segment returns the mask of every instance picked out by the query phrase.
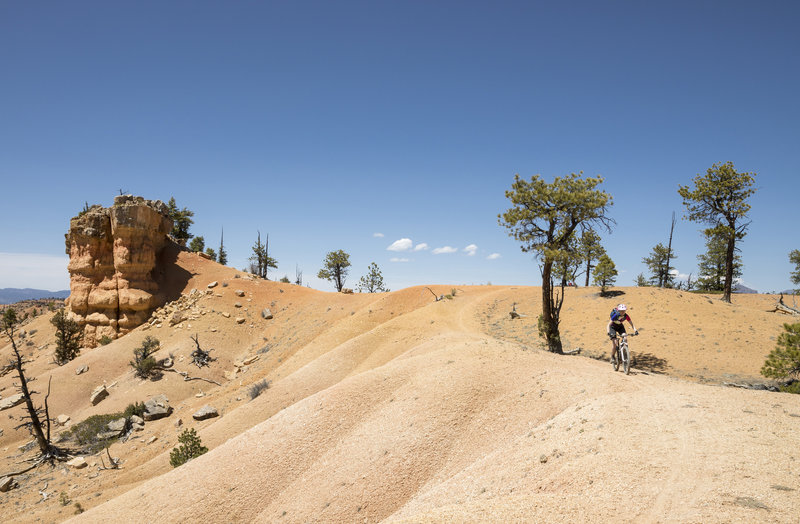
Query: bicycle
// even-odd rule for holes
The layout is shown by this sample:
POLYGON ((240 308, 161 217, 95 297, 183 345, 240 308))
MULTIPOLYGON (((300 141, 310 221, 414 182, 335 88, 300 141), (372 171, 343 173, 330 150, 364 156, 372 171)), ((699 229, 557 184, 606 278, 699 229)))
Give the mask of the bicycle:
MULTIPOLYGON (((627 376, 629 374, 630 366, 630 353, 627 338, 629 334, 627 333, 616 334, 620 339, 618 345, 618 349, 615 355, 612 356, 612 364, 615 372, 619 370, 620 363, 622 363, 624 372, 627 376)), ((630 336, 634 336, 638 335, 638 331, 630 335, 630 336)))

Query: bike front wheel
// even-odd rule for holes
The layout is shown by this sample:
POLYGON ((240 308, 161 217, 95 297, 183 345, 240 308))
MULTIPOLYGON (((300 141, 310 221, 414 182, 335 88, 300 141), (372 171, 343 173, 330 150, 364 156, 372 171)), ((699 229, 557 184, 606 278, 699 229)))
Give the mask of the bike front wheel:
POLYGON ((627 344, 620 347, 621 358, 623 365, 624 372, 627 376, 629 374, 630 366, 629 350, 628 349, 627 344))

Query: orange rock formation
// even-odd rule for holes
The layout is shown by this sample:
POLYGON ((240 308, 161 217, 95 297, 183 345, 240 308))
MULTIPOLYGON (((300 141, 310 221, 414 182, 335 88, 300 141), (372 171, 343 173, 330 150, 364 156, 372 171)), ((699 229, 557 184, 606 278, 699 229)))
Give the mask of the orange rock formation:
POLYGON ((102 336, 113 338, 126 333, 145 322, 152 310, 164 303, 154 276, 159 253, 170 241, 167 235, 173 225, 164 202, 147 200, 129 195, 122 195, 115 198, 113 206, 107 208, 97 205, 70 220, 70 231, 66 235, 66 252, 71 256, 68 268, 71 277, 68 304, 74 316, 84 328, 84 347, 95 347, 102 336))

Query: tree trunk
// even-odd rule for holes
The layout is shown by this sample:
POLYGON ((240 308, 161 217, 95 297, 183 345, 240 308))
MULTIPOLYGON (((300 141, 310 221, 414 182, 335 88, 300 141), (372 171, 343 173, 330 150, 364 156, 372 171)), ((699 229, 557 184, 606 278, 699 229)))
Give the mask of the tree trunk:
POLYGON ((593 266, 591 264, 591 259, 590 257, 587 261, 586 268, 586 272, 585 287, 588 287, 590 282, 590 273, 593 266))
POLYGON ((735 249, 735 230, 732 226, 731 229, 732 233, 728 240, 726 256, 725 281, 722 300, 727 303, 731 302, 733 271, 733 264, 735 249))
POLYGON ((12 339, 12 344, 16 360, 15 366, 17 370, 20 381, 20 388, 23 395, 31 422, 32 430, 39 448, 42 454, 48 454, 50 450, 49 440, 45 437, 43 429, 32 400, 30 392, 27 386, 27 382, 22 369, 22 358, 12 339))
POLYGON ((545 259, 542 272, 542 306, 543 330, 549 351, 560 354, 564 354, 560 338, 557 321, 555 317, 558 313, 554 309, 553 298, 552 296, 553 290, 551 278, 553 260, 545 259))

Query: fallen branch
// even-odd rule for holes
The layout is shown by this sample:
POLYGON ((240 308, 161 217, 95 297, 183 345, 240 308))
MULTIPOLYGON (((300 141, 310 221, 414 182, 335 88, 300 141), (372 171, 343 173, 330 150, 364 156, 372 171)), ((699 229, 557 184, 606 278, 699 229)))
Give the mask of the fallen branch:
POLYGON ((175 370, 176 369, 162 369, 162 371, 167 372, 172 372, 181 375, 184 379, 184 381, 200 380, 211 383, 216 385, 221 386, 221 384, 213 380, 200 377, 190 377, 187 372, 175 370))
POLYGON ((439 301, 442 300, 443 296, 437 296, 432 290, 430 287, 426 287, 433 295, 435 297, 435 301, 439 301))
POLYGON ((109 467, 106 467, 103 459, 101 456, 101 462, 104 466, 99 470, 110 470, 121 469, 119 463, 120 465, 121 458, 114 458, 110 456, 109 448, 106 446, 106 450, 110 463, 109 467))
POLYGON ((794 308, 787 305, 783 302, 783 294, 781 294, 778 302, 772 310, 767 310, 770 312, 777 312, 794 315, 800 315, 800 310, 794 308))

